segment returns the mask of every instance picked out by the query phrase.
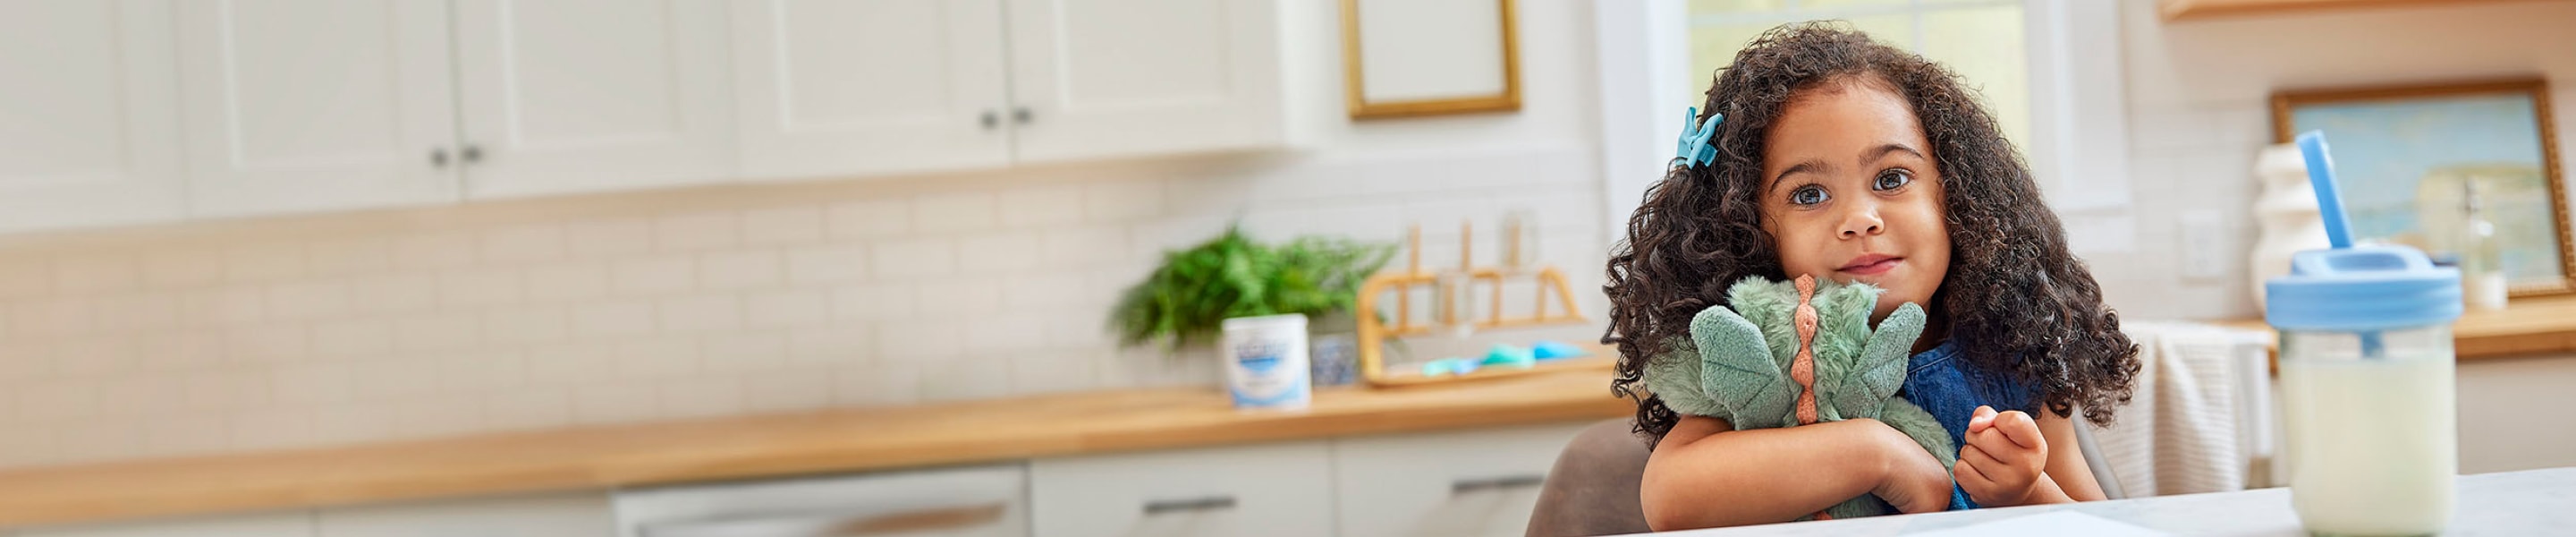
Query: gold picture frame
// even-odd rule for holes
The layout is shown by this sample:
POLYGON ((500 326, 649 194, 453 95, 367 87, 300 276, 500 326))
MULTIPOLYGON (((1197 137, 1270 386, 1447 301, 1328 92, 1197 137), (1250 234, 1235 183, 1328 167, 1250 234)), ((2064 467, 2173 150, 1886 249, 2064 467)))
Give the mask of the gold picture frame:
POLYGON ((1341 5, 1343 55, 1345 64, 1345 82, 1348 112, 1352 119, 1376 119, 1509 111, 1519 110, 1521 89, 1517 53, 1515 0, 1480 0, 1495 3, 1499 23, 1500 93, 1417 98, 1372 100, 1365 67, 1368 50, 1364 48, 1361 10, 1363 2, 1387 0, 1342 0, 1341 5))
MULTIPOLYGON (((2520 117, 2485 117, 2430 108, 2443 102, 2482 97, 2504 96, 2509 101, 2527 98, 2538 147, 2538 167, 2550 214, 2545 220, 2554 223, 2557 278, 2519 279, 2511 283, 2510 294, 2514 297, 2576 293, 2576 235, 2572 237, 2566 183, 2546 80, 2534 77, 2427 84, 2283 91, 2272 96, 2271 111, 2275 142, 2289 144, 2297 133, 2319 127, 2297 123, 2303 109, 2319 122, 2341 121, 2348 126, 2398 114, 2416 114, 2408 117, 2435 117, 2455 122, 2492 121, 2498 127, 2519 127, 2505 122, 2519 122, 2520 117), (2345 106, 2343 111, 2324 110, 2333 106, 2345 106), (2407 106, 2429 107, 2406 111, 2407 106)), ((2349 167, 2339 164, 2339 176, 2347 176, 2365 167, 2359 164, 2349 167)), ((2341 144, 2335 130, 2326 131, 2329 144, 2341 144)), ((2503 196, 2488 197, 2490 210, 2496 210, 2503 196)), ((2494 133, 2503 128, 2476 128, 2474 133, 2494 133)), ((2405 122, 2404 128, 2424 128, 2421 122, 2405 122)), ((2353 154, 2362 158, 2378 158, 2377 152, 2353 154)), ((2508 223, 2499 223, 2500 239, 2507 230, 2508 223)), ((2445 140, 2451 137, 2417 137, 2411 139, 2445 140)), ((2532 240, 2543 245, 2552 241, 2532 240)), ((2355 129, 2347 129, 2346 140, 2355 129)), ((2347 193, 2347 206, 2353 203, 2347 193)))

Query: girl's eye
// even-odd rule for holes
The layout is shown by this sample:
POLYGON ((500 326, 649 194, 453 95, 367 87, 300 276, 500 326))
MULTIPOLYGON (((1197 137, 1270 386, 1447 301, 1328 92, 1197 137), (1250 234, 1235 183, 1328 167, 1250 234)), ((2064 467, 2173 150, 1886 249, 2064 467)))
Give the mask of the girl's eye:
POLYGON ((1873 182, 1873 189, 1882 191, 1893 190, 1911 183, 1911 173, 1901 169, 1891 169, 1881 173, 1873 182))
POLYGON ((1814 185, 1805 185, 1797 188, 1790 193, 1789 200, 1793 205, 1804 206, 1819 204, 1829 200, 1830 196, 1821 187, 1814 185))

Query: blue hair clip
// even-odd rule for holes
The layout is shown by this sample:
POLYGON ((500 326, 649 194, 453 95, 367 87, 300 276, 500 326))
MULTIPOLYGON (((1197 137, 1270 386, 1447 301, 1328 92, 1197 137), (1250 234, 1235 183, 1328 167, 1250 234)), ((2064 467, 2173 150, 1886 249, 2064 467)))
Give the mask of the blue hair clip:
POLYGON ((1685 167, 1697 167, 1713 161, 1717 154, 1717 149, 1710 142, 1717 131, 1716 126, 1723 121, 1723 114, 1711 113, 1705 121, 1698 120, 1699 112, 1693 107, 1688 110, 1685 120, 1685 129, 1681 136, 1676 158, 1687 160, 1685 167))

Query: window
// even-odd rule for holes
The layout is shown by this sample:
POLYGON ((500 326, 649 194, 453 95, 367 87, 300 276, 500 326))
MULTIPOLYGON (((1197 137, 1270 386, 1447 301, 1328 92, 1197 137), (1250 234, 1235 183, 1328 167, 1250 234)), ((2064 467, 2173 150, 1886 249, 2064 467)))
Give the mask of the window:
POLYGON ((1844 20, 1880 41, 1909 50, 1949 67, 1980 93, 2009 139, 2028 155, 2032 123, 2031 88, 2023 0, 1689 0, 1687 9, 1690 75, 1683 77, 1688 106, 1700 105, 1716 70, 1731 63, 1739 49, 1760 33, 1785 23, 1813 20, 1844 20))

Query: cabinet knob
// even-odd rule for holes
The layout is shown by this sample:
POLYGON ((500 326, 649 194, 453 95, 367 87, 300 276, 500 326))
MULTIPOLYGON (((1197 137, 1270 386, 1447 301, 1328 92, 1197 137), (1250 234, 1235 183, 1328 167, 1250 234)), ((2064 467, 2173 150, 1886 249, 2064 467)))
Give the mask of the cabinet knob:
POLYGON ((431 153, 429 159, 434 168, 444 169, 448 165, 449 156, 446 148, 434 148, 431 153))
POLYGON ((461 148, 459 155, 461 162, 467 164, 473 164, 481 161, 482 153, 479 146, 469 144, 461 148))
POLYGON ((1022 125, 1028 125, 1033 119, 1033 112, 1029 107, 1023 106, 1013 108, 1012 117, 1014 123, 1022 125))
POLYGON ((998 111, 987 109, 980 114, 980 125, 986 130, 991 130, 997 128, 1000 123, 1000 117, 998 111))

